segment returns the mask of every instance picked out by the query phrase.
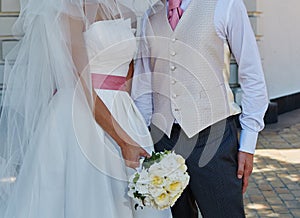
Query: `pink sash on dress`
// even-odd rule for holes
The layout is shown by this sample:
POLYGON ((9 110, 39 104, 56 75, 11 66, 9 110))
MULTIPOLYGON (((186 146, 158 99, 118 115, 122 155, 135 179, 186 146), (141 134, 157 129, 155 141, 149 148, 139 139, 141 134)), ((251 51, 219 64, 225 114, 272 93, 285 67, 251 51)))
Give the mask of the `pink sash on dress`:
POLYGON ((124 90, 126 81, 126 77, 110 75, 98 74, 92 73, 91 75, 93 88, 98 89, 117 90, 124 90))

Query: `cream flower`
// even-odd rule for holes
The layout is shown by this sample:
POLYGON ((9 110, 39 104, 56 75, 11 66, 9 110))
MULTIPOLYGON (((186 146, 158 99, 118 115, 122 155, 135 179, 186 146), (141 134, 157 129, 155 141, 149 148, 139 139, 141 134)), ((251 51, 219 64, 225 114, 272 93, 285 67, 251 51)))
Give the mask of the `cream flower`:
POLYGON ((178 164, 183 165, 185 164, 185 160, 182 156, 178 155, 175 155, 176 159, 176 162, 177 160, 178 164))
POLYGON ((149 194, 154 198, 158 197, 160 195, 166 192, 167 191, 163 188, 159 188, 154 186, 149 186, 149 194))
POLYGON ((160 163, 163 168, 169 169, 169 171, 172 170, 174 170, 178 168, 178 166, 179 168, 181 164, 177 162, 176 157, 172 152, 171 154, 166 157, 167 158, 162 159, 160 163))
POLYGON ((179 193, 171 198, 170 201, 170 205, 171 207, 174 206, 175 203, 180 196, 181 196, 182 192, 179 193))
POLYGON ((157 163, 154 164, 149 168, 148 173, 149 171, 149 176, 153 175, 154 174, 159 175, 163 177, 169 174, 169 173, 168 169, 163 166, 161 165, 163 164, 157 163))
POLYGON ((150 175, 150 181, 151 185, 156 186, 158 186, 159 187, 164 185, 164 177, 162 177, 158 175, 152 175, 154 174, 150 175))
POLYGON ((181 191, 182 189, 182 182, 178 180, 176 182, 176 180, 174 181, 170 181, 169 185, 168 183, 167 186, 164 188, 171 193, 175 193, 173 192, 177 193, 181 191))
POLYGON ((166 193, 168 192, 164 192, 162 193, 154 199, 155 203, 157 204, 160 209, 164 208, 169 206, 169 201, 170 199, 168 194, 166 193))
POLYGON ((187 167, 184 158, 179 155, 177 155, 173 152, 163 152, 161 153, 157 153, 153 155, 153 159, 148 161, 147 163, 141 171, 134 174, 130 177, 129 182, 128 189, 129 187, 128 195, 133 198, 140 205, 151 207, 162 210, 169 207, 173 205, 180 196, 185 188, 189 182, 189 176, 187 172, 187 167))

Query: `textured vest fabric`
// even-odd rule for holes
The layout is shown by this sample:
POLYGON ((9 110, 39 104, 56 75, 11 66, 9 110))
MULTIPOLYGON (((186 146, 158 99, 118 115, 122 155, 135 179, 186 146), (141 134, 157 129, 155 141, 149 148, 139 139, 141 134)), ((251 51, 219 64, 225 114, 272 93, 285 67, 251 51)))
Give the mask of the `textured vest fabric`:
POLYGON ((205 128, 231 115, 240 113, 239 107, 234 103, 233 96, 228 83, 229 77, 229 70, 230 56, 229 47, 218 36, 215 29, 214 20, 214 16, 217 0, 192 0, 189 6, 183 15, 174 31, 171 28, 168 22, 165 7, 150 18, 150 23, 151 27, 147 33, 149 46, 151 54, 151 62, 153 74, 152 79, 154 112, 151 122, 164 132, 169 136, 175 119, 190 138, 205 128))

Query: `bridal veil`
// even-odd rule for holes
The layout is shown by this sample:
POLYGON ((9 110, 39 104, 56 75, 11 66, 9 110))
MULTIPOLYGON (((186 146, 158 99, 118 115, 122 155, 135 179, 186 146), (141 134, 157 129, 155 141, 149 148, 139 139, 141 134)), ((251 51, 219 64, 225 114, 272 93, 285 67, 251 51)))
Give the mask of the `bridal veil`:
MULTIPOLYGON (((92 116, 93 108, 92 88, 87 58, 82 36, 82 32, 97 19, 131 19, 132 26, 139 26, 137 17, 141 17, 146 8, 151 6, 157 1, 125 0, 21 0, 21 12, 13 28, 14 35, 20 39, 16 47, 10 52, 5 61, 5 72, 4 76, 5 92, 0 101, 1 110, 0 116, 0 211, 5 207, 11 193, 25 154, 30 144, 31 139, 38 127, 41 128, 41 115, 57 91, 61 89, 70 89, 74 91, 74 100, 81 103, 80 105, 92 116)), ((74 107, 75 120, 80 116, 74 107)))

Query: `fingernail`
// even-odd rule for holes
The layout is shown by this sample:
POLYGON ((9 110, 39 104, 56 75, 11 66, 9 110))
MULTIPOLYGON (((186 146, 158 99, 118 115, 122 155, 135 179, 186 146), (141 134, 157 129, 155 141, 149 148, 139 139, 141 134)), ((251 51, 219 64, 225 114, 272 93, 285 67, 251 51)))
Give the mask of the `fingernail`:
POLYGON ((242 179, 242 175, 238 175, 238 179, 242 179))

